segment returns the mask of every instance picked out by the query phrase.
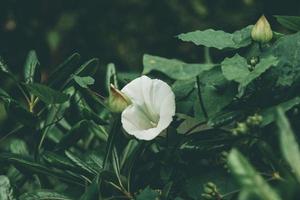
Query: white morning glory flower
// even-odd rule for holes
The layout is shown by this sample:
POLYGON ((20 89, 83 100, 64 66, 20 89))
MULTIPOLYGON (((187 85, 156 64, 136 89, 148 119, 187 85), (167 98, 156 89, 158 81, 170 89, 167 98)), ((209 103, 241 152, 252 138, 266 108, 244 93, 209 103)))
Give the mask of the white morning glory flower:
POLYGON ((141 140, 152 140, 164 131, 169 125, 172 121, 175 114, 175 96, 173 92, 168 84, 160 80, 156 79, 151 79, 146 76, 142 76, 135 79, 126 85, 126 86, 120 91, 129 97, 132 103, 122 113, 121 121, 123 127, 128 134, 132 135, 141 140))

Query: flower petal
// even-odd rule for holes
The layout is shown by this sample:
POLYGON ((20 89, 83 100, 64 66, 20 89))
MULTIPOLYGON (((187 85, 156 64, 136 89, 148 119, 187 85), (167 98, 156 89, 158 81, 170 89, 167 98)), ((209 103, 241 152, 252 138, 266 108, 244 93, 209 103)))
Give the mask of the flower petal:
POLYGON ((151 79, 147 76, 143 76, 132 81, 124 87, 121 91, 130 98, 133 104, 125 109, 122 114, 122 123, 123 127, 128 134, 133 135, 139 139, 146 140, 150 140, 154 138, 160 134, 163 130, 167 128, 172 121, 173 117, 175 114, 175 96, 171 89, 169 85, 162 81, 157 79, 151 79))

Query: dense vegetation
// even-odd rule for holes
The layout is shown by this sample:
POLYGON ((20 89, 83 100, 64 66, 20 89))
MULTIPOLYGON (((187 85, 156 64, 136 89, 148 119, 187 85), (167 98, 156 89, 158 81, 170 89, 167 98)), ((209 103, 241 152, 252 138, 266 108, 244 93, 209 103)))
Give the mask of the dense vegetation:
MULTIPOLYGON (((249 25, 232 32, 208 28, 176 35, 177 43, 188 43, 189 48, 188 52, 194 50, 194 56, 202 52, 203 62, 187 63, 177 59, 166 58, 156 55, 144 54, 140 61, 132 55, 132 63, 143 62, 143 72, 137 72, 124 67, 121 72, 112 62, 104 67, 97 58, 85 60, 79 53, 74 53, 52 69, 45 70, 43 62, 39 58, 39 51, 30 50, 23 64, 22 73, 15 73, 16 69, 10 65, 10 59, 2 59, 0 63, 0 75, 2 83, 0 90, 0 100, 5 110, 5 118, 2 123, 0 134, 0 200, 12 200, 51 199, 56 200, 135 199, 139 200, 170 199, 180 200, 187 199, 204 199, 227 200, 231 199, 252 200, 256 199, 269 200, 297 199, 299 195, 300 175, 299 127, 300 83, 300 17, 292 16, 274 16, 280 26, 274 30, 263 15, 255 25, 249 25), (157 137, 143 139, 135 131, 144 133, 140 130, 130 130, 124 126, 125 110, 137 104, 123 87, 127 87, 134 81, 139 80, 142 75, 150 76, 149 85, 158 77, 165 90, 175 94, 176 113, 158 114, 157 121, 172 116, 172 123, 164 122, 169 126, 157 137)), ((135 96, 139 97, 138 87, 143 86, 142 94, 155 94, 148 99, 144 97, 147 105, 137 105, 149 119, 151 128, 158 126, 159 122, 151 120, 156 111, 150 109, 158 104, 166 105, 163 109, 173 109, 170 105, 174 99, 154 91, 162 88, 144 85, 133 86, 135 96), (167 98, 169 105, 157 100, 167 98)), ((132 116, 139 127, 142 117, 137 110, 132 116)), ((59 52, 60 48, 51 43, 51 47, 58 47, 52 52, 59 52)), ((196 7, 195 1, 188 1, 191 7, 196 7)), ((118 62, 126 65, 122 58, 118 62)))

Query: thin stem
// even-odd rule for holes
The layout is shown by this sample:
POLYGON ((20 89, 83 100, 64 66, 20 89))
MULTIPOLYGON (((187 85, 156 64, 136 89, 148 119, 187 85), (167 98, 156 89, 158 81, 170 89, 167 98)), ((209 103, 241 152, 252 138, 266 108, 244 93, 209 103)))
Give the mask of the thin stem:
POLYGON ((196 78, 197 87, 198 95, 198 96, 200 104, 200 106, 203 112, 204 116, 207 122, 208 120, 208 115, 206 110, 204 104, 201 92, 200 79, 198 75, 196 78))
POLYGON ((24 127, 24 125, 20 125, 18 126, 14 129, 5 135, 1 138, 0 139, 0 143, 5 139, 11 135, 24 127))
POLYGON ((204 57, 205 63, 212 63, 212 60, 210 54, 210 48, 208 47, 204 47, 204 57))

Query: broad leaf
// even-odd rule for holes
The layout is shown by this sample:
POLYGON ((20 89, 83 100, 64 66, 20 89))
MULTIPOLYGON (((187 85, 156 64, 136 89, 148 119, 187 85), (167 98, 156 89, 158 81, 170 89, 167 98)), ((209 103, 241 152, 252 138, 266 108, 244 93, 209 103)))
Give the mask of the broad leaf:
POLYGON ((231 58, 227 58, 221 63, 222 67, 222 70, 224 75, 227 80, 233 80, 239 83, 242 83, 250 73, 249 69, 248 68, 247 60, 243 57, 241 57, 241 56, 237 54, 231 58))
POLYGON ((279 129, 279 134, 281 151, 283 155, 283 156, 289 165, 291 166, 293 172, 293 174, 294 172, 299 183, 300 181, 300 150, 296 138, 286 117, 283 110, 279 107, 277 110, 277 120, 276 118, 277 125, 279 129))
POLYGON ((267 53, 267 54, 271 54, 278 58, 279 62, 276 67, 272 68, 272 72, 277 76, 277 85, 282 86, 289 86, 291 85, 300 79, 300 50, 299 52, 300 44, 300 32, 293 34, 282 37, 278 39, 267 53))
POLYGON ((60 104, 65 102, 68 100, 68 96, 65 94, 61 92, 55 90, 47 86, 41 84, 35 83, 31 83, 33 84, 27 84, 25 85, 26 87, 31 93, 32 94, 36 96, 41 100, 47 104, 60 104))
POLYGON ((232 33, 227 33, 223 31, 218 31, 211 29, 206 30, 202 31, 196 31, 183 34, 180 34, 178 37, 180 40, 188 42, 192 42, 197 45, 203 45, 207 47, 211 47, 219 49, 231 48, 236 49, 247 46, 252 42, 250 34, 252 29, 252 26, 247 26, 246 28, 242 29, 231 34, 232 33))
POLYGON ((277 65, 279 61, 276 57, 272 56, 269 56, 265 58, 261 58, 259 63, 255 66, 254 70, 249 73, 248 75, 243 78, 240 83, 241 83, 239 89, 239 95, 240 97, 243 93, 245 89, 248 85, 249 84, 254 80, 260 76, 266 71, 273 66, 275 66, 277 65))
POLYGON ((144 64, 143 74, 147 74, 154 70, 157 71, 161 72, 165 74, 171 78, 178 80, 184 80, 193 78, 199 75, 205 71, 207 71, 211 69, 217 65, 213 64, 188 64, 178 60, 173 59, 169 59, 151 55, 145 54, 143 58, 143 66, 144 64))

